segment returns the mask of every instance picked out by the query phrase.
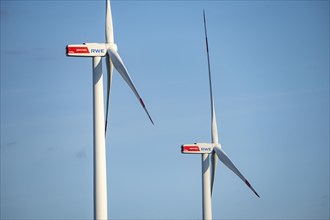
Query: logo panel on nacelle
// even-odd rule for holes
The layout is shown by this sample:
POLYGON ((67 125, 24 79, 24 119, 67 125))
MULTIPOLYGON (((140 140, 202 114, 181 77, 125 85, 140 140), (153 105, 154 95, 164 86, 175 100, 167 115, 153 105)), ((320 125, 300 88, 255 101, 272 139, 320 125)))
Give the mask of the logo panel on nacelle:
POLYGON ((67 48, 66 55, 69 56, 92 57, 103 56, 105 56, 107 51, 106 48, 106 44, 98 43, 83 43, 85 44, 80 44, 68 45, 67 48))
POLYGON ((195 154, 211 153, 213 150, 213 146, 212 144, 202 143, 196 143, 194 144, 186 144, 181 146, 181 151, 182 153, 195 154))

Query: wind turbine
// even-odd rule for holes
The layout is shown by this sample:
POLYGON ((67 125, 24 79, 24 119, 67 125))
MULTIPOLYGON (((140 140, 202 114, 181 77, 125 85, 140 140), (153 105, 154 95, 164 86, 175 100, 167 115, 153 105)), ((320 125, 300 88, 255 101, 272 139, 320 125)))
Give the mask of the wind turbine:
POLYGON ((248 181, 236 167, 227 155, 222 149, 221 145, 218 140, 218 131, 217 127, 213 96, 212 89, 212 82, 210 64, 207 33, 205 13, 203 10, 204 28, 206 45, 207 59, 208 63, 209 85, 210 89, 211 111, 211 133, 212 143, 203 143, 185 144, 181 146, 181 152, 187 154, 202 154, 202 188, 203 219, 212 219, 212 203, 211 198, 213 189, 214 181, 218 159, 226 166, 231 170, 254 192, 256 196, 260 197, 248 181), (210 155, 211 156, 211 167, 210 165, 210 155), (211 172, 211 168, 212 166, 212 175, 211 172))
POLYGON ((93 57, 93 132, 94 154, 94 219, 107 219, 107 188, 106 165, 106 160, 105 137, 108 118, 109 103, 111 83, 112 82, 113 66, 126 82, 136 96, 152 123, 153 124, 151 117, 130 76, 118 52, 117 46, 114 41, 114 37, 110 4, 110 0, 106 0, 106 43, 85 43, 81 44, 67 45, 66 50, 66 56, 87 57, 93 57), (106 120, 104 120, 104 107, 102 61, 101 57, 106 57, 107 75, 107 93, 106 116, 106 120))

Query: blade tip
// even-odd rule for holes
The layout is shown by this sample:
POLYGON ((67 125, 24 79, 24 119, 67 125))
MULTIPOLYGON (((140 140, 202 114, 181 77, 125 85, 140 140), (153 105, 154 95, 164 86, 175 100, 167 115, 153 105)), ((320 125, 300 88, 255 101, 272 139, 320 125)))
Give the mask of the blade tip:
POLYGON ((260 198, 259 194, 255 191, 254 193, 255 193, 258 198, 260 198))
POLYGON ((145 105, 142 99, 143 98, 139 98, 140 103, 144 109, 147 114, 149 118, 149 119, 154 126, 154 123, 148 111, 147 110, 145 105))
POLYGON ((250 183, 246 180, 245 179, 245 184, 253 191, 258 198, 260 198, 259 194, 254 190, 250 183))

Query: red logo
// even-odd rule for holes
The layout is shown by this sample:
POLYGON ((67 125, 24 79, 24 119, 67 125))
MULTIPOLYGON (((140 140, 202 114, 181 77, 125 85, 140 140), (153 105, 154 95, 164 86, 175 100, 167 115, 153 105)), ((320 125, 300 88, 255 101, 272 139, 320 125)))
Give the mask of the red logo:
POLYGON ((88 53, 88 54, 90 53, 88 49, 88 47, 67 47, 67 54, 77 54, 88 53))
POLYGON ((183 146, 183 147, 182 151, 185 152, 199 152, 200 150, 198 146, 183 146))

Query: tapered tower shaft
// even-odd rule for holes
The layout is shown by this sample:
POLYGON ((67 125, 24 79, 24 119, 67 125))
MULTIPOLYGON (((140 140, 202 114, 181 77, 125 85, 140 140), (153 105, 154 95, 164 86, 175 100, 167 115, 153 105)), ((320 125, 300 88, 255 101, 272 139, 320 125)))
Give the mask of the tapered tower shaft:
POLYGON ((210 166, 210 154, 205 153, 201 155, 202 161, 202 192, 203 220, 211 220, 212 218, 212 213, 211 194, 211 186, 210 171, 211 173, 210 166))
POLYGON ((101 57, 93 57, 93 117, 94 149, 94 219, 99 220, 103 220, 107 219, 107 186, 106 163, 106 157, 104 121, 104 108, 103 85, 102 66, 101 57))

